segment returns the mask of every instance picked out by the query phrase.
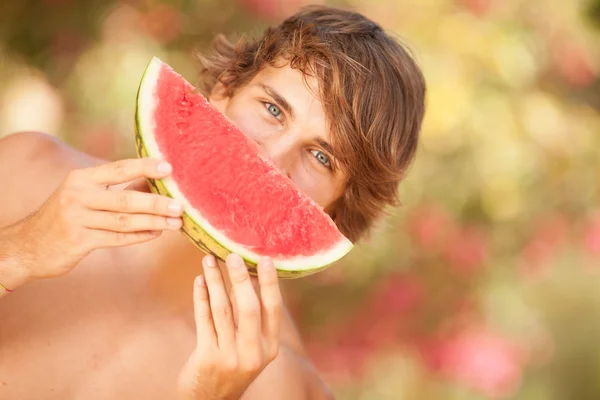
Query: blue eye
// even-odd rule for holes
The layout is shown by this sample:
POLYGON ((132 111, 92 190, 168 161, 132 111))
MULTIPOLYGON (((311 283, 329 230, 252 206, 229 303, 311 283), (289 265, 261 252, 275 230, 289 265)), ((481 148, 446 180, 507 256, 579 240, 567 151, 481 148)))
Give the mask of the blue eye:
POLYGON ((329 157, 324 153, 318 150, 311 150, 311 152, 319 162, 328 168, 331 168, 331 163, 329 157))
POLYGON ((270 103, 265 103, 265 105, 270 113, 275 117, 277 118, 281 115, 281 111, 278 106, 275 105, 270 103))

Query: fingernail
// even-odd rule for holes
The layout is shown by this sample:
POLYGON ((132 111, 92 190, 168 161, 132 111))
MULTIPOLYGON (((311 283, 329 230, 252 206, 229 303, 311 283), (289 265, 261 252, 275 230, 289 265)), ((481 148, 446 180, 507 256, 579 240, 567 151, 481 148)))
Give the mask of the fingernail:
POLYGON ((234 253, 231 253, 227 258, 228 263, 230 267, 241 269, 241 268, 245 268, 245 265, 243 259, 238 255, 234 253))
POLYGON ((169 163, 165 161, 162 161, 158 164, 157 169, 159 173, 169 173, 172 171, 172 167, 169 163))
POLYGON ((171 202, 168 206, 168 211, 173 214, 178 215, 182 212, 182 207, 179 203, 175 202, 171 202))
POLYGON ((198 275, 195 279, 195 284, 198 286, 202 287, 206 286, 206 283, 203 275, 198 275))
POLYGON ((216 263, 213 256, 207 255, 209 256, 204 257, 203 261, 206 266, 210 268, 214 268, 216 267, 216 263))
POLYGON ((181 219, 177 218, 168 218, 167 220, 168 226, 174 229, 178 229, 181 225, 182 222, 181 219))
POLYGON ((262 257, 262 259, 260 261, 260 266, 263 270, 268 271, 272 271, 270 270, 274 269, 272 261, 269 257, 262 257))
POLYGON ((233 267, 241 270, 245 268, 245 264, 243 260, 239 258, 236 257, 234 261, 231 263, 233 263, 233 267))

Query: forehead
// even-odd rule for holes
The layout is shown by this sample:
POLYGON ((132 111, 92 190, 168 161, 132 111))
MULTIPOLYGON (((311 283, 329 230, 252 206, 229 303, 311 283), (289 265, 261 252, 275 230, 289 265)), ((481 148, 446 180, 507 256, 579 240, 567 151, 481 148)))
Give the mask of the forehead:
POLYGON ((309 102, 318 102, 320 106, 320 100, 318 94, 318 82, 316 78, 305 74, 298 69, 292 68, 287 64, 277 67, 269 65, 259 71, 253 79, 250 84, 259 83, 269 83, 275 86, 276 84, 278 90, 287 95, 292 96, 298 101, 309 102))

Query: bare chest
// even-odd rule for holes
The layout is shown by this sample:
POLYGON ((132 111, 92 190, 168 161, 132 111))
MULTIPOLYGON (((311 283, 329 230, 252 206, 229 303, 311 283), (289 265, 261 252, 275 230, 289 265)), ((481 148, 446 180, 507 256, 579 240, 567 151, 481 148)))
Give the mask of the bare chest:
POLYGON ((192 351, 195 339, 191 295, 171 296, 164 288, 176 291, 178 287, 167 280, 137 273, 142 266, 129 264, 132 259, 99 252, 87 259, 71 273, 64 277, 34 282, 0 301, 0 399, 117 399, 121 398, 138 399, 171 398, 179 371, 192 351))

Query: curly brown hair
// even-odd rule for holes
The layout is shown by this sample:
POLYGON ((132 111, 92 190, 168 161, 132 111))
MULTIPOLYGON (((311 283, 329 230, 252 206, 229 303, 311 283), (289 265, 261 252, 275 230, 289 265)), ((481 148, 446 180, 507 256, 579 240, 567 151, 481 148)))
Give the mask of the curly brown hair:
POLYGON ((268 28, 261 37, 253 39, 243 38, 233 44, 220 34, 214 39, 211 53, 197 56, 202 65, 199 87, 207 96, 220 81, 228 96, 233 96, 237 89, 247 84, 266 66, 289 65, 302 71, 304 75, 316 77, 319 88, 318 95, 323 105, 332 134, 332 143, 336 156, 336 161, 347 173, 348 179, 345 193, 336 201, 332 217, 343 234, 352 241, 356 241, 367 232, 377 218, 382 215, 387 205, 399 205, 398 187, 414 157, 425 108, 425 80, 418 66, 403 45, 388 34, 377 24, 357 12, 321 6, 310 6, 302 9, 279 24, 268 28))

